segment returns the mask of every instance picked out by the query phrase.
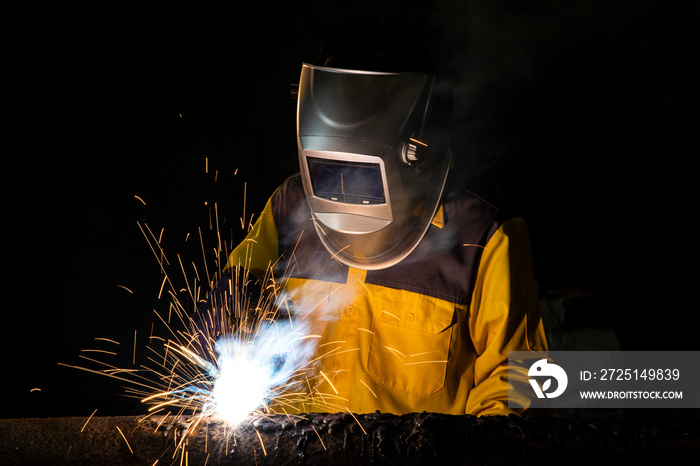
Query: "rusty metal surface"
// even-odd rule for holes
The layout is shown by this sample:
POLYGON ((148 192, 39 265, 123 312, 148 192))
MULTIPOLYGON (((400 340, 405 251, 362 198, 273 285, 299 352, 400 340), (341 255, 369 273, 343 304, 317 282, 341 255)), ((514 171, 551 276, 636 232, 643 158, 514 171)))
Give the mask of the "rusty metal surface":
POLYGON ((182 429, 158 427, 155 420, 140 421, 140 417, 116 417, 88 418, 0 419, 0 464, 15 465, 104 464, 120 465, 185 464, 275 464, 339 465, 350 464, 463 464, 467 465, 530 464, 692 464, 700 455, 700 420, 654 422, 539 418, 451 416, 423 413, 399 416, 384 414, 353 415, 345 414, 314 414, 299 418, 275 416, 246 423, 231 435, 218 423, 203 425, 187 437, 186 457, 175 455, 175 442, 181 438, 182 429))

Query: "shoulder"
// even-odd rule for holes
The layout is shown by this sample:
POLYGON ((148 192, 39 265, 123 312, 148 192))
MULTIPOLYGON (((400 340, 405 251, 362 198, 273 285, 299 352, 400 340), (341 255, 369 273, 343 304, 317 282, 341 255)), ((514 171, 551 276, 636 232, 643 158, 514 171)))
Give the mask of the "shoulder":
POLYGON ((454 187, 446 188, 443 200, 443 207, 446 220, 446 226, 452 231, 460 232, 460 236, 468 237, 473 240, 478 238, 480 244, 488 240, 504 223, 517 217, 511 206, 503 199, 495 195, 481 192, 477 192, 461 187, 454 187))
POLYGON ((303 191, 303 188, 301 180, 301 174, 297 172, 289 177, 281 184, 279 189, 290 190, 299 190, 303 191))
POLYGON ((288 198, 296 198, 304 196, 304 192, 300 172, 290 176, 278 187, 273 195, 273 199, 277 199, 278 201, 285 200, 288 198))
POLYGON ((300 174, 296 173, 285 180, 274 192, 271 199, 271 207, 275 219, 292 218, 297 211, 306 207, 305 196, 300 174))

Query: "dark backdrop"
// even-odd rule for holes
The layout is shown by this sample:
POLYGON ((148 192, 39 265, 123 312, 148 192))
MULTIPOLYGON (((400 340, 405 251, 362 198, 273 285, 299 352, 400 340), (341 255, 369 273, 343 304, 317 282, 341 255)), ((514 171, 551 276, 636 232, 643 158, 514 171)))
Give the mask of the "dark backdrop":
POLYGON ((656 1, 590 1, 352 2, 352 9, 332 8, 328 2, 216 11, 171 6, 168 10, 55 8, 12 12, 4 74, 12 79, 5 89, 11 105, 6 106, 5 190, 6 272, 2 326, 5 393, 0 416, 15 417, 133 413, 138 407, 122 397, 118 382, 59 365, 83 363, 77 356, 86 348, 105 347, 94 338, 113 338, 129 363, 134 337, 143 345, 156 310, 168 305, 158 295, 163 275, 138 224, 161 234, 169 261, 199 253, 198 228, 207 234, 214 204, 224 236, 233 242, 241 236, 240 217, 258 212, 274 188, 295 169, 294 104, 289 92, 303 61, 314 57, 320 39, 347 17, 386 18, 403 22, 420 33, 435 53, 442 72, 454 85, 455 149, 465 169, 480 167, 479 184, 494 186, 526 216, 531 232, 537 276, 543 293, 570 287, 583 290, 591 296, 582 318, 615 328, 623 350, 697 349, 692 321, 696 311, 697 150, 695 146, 697 108, 693 12, 656 1))

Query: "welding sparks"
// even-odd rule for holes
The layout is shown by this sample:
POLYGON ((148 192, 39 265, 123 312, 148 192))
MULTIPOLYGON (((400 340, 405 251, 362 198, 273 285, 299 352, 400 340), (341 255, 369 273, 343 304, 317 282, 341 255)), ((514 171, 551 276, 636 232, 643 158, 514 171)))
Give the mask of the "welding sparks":
MULTIPOLYGON (((262 298, 257 304, 224 300, 212 309, 189 316, 184 315, 179 307, 174 307, 175 319, 160 319, 176 338, 167 341, 157 359, 157 366, 150 369, 151 375, 155 374, 161 379, 162 389, 148 394, 141 387, 132 393, 142 395, 142 402, 149 405, 149 412, 156 414, 168 409, 188 411, 202 418, 221 420, 234 427, 251 415, 270 413, 270 400, 281 399, 292 389, 296 389, 302 379, 310 374, 309 369, 315 349, 313 338, 308 338, 308 329, 305 324, 277 318, 275 309, 273 297, 262 298), (176 330, 172 326, 179 321, 187 327, 188 331, 176 330)), ((236 284, 230 284, 235 298, 241 294, 236 284)))
POLYGON ((91 415, 90 415, 81 429, 80 432, 83 432, 85 429, 87 425, 93 417, 97 411, 97 409, 95 409, 91 415))
POLYGON ((310 341, 306 339, 306 328, 301 324, 295 328, 290 322, 276 322, 259 327, 256 337, 250 341, 242 341, 238 338, 224 337, 217 342, 219 369, 213 391, 215 409, 220 416, 230 423, 236 423, 277 395, 276 391, 282 387, 287 388, 288 383, 301 373, 314 353, 314 348, 310 341))
POLYGON ((125 442, 128 448, 132 455, 134 453, 126 437, 122 431, 117 425, 116 428, 121 435, 125 442))
MULTIPOLYGON (((66 366, 109 377, 125 384, 125 395, 139 400, 146 412, 142 420, 150 420, 176 434, 175 453, 186 463, 189 437, 198 429, 222 424, 226 445, 231 441, 235 446, 237 429, 245 421, 277 414, 292 416, 307 412, 311 405, 320 411, 341 411, 346 401, 320 367, 321 359, 360 349, 341 349, 346 342, 333 341, 322 344, 322 329, 314 319, 321 319, 318 308, 344 287, 340 284, 329 288, 302 305, 287 296, 284 277, 275 276, 272 263, 262 278, 248 275, 249 264, 245 263, 226 269, 231 246, 240 242, 222 237, 217 204, 209 209, 209 228, 211 235, 185 235, 186 242, 197 236, 196 261, 179 254, 174 260, 168 257, 163 241, 169 238, 165 229, 153 230, 145 223, 137 223, 162 273, 156 299, 167 301, 167 306, 153 311, 157 318, 146 333, 134 331, 123 344, 110 338, 95 338, 96 343, 108 347, 85 349, 79 356, 84 364, 66 366), (103 355, 110 358, 124 357, 126 367, 96 359, 103 355), (137 337, 147 340, 145 351, 137 337), (117 354, 118 347, 129 354, 117 354)), ((253 227, 253 216, 248 220, 244 207, 239 226, 248 231, 253 227)), ((246 240, 249 262, 256 240, 246 240)), ((205 172, 218 174, 206 159, 205 172)), ((370 290, 358 279, 365 292, 371 295, 370 290)), ((245 205, 246 188, 244 184, 243 195, 245 205)), ((130 450, 126 436, 120 432, 130 450)), ((146 201, 135 196, 145 206, 146 201)), ((373 396, 378 396, 365 384, 373 396)), ((130 289, 119 286, 132 294, 130 289)), ((370 334, 371 330, 359 329, 370 334)))
POLYGON ((314 393, 317 361, 315 357, 319 336, 311 333, 309 322, 280 316, 279 306, 283 305, 283 291, 270 270, 260 281, 246 274, 246 267, 233 267, 228 285, 222 295, 208 302, 206 309, 199 309, 203 302, 204 286, 210 287, 217 283, 222 275, 220 266, 228 257, 225 244, 218 234, 218 222, 214 222, 217 227, 216 246, 212 249, 205 247, 201 231, 199 236, 204 267, 193 265, 194 281, 180 256, 174 261, 169 261, 162 245, 164 230, 155 235, 147 225, 139 225, 164 275, 157 297, 169 297, 170 301, 167 311, 154 311, 167 333, 155 334, 152 326, 145 354, 138 344, 136 330, 126 345, 107 338, 96 338, 95 342, 110 345, 109 349, 93 348, 83 350, 79 357, 87 362, 83 365, 63 365, 110 377, 126 384, 125 394, 140 400, 147 412, 143 420, 162 416, 157 425, 174 426, 179 433, 175 452, 187 457, 187 438, 200 426, 212 423, 223 423, 226 434, 233 436, 239 424, 252 417, 301 412, 300 406, 325 404, 326 394, 314 393), (93 358, 87 354, 116 356, 115 345, 129 351, 128 359, 134 368, 119 367, 93 358), (263 291, 254 298, 247 288, 256 284, 263 291), (214 260, 205 254, 213 249, 214 260), (200 278, 200 270, 206 273, 200 278))

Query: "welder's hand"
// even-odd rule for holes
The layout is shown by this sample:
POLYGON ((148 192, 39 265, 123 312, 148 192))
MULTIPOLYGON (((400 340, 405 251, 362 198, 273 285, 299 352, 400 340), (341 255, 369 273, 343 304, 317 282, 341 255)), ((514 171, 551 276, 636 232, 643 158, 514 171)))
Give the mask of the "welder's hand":
POLYGON ((227 269, 223 272, 221 277, 208 294, 206 300, 202 302, 198 305, 197 312, 203 315, 220 307, 230 304, 230 299, 231 297, 229 291, 231 289, 232 277, 229 269, 227 269))

